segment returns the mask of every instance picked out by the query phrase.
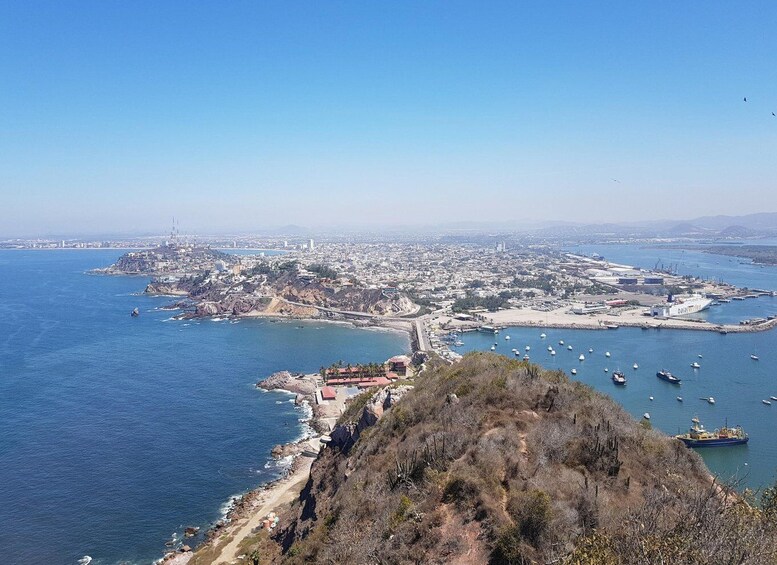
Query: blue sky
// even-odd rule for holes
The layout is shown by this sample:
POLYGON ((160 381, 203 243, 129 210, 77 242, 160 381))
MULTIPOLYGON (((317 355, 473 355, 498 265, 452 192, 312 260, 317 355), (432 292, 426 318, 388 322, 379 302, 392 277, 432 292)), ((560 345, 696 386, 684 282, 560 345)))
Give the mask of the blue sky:
POLYGON ((777 2, 385 2, 49 2, 0 0, 0 234, 166 230, 174 214, 185 230, 248 230, 291 223, 309 226, 431 224, 453 221, 531 221, 538 220, 621 221, 777 211, 777 98, 777 2))

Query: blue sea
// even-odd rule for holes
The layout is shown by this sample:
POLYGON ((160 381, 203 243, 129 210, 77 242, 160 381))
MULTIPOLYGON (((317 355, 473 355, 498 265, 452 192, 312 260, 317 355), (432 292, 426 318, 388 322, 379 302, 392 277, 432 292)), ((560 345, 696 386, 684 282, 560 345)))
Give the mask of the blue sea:
POLYGON ((173 533, 180 538, 186 525, 206 528, 221 517, 231 497, 279 476, 283 469, 268 456, 272 446, 299 438, 305 433, 304 410, 295 407, 289 394, 257 391, 255 381, 281 369, 311 372, 338 360, 357 362, 380 361, 409 349, 408 337, 402 333, 354 328, 346 325, 255 320, 226 321, 172 321, 173 312, 161 309, 172 299, 140 295, 148 280, 141 277, 110 277, 85 274, 90 269, 109 265, 122 253, 115 250, 66 250, 34 251, 0 250, 0 539, 0 563, 73 563, 88 553, 95 564, 148 563, 160 557, 173 533), (137 306, 141 313, 137 319, 128 314, 137 306))
MULTIPOLYGON (((497 337, 474 333, 465 334, 460 352, 488 349, 497 342, 496 352, 513 356, 512 349, 519 349, 522 358, 528 345, 531 360, 546 367, 560 369, 570 374, 573 368, 578 372, 574 377, 610 395, 637 419, 649 412, 652 425, 668 434, 684 433, 689 427, 691 418, 697 415, 709 430, 727 424, 741 424, 752 438, 747 446, 698 450, 712 472, 725 479, 733 478, 743 487, 756 489, 773 484, 777 478, 777 400, 770 406, 761 402, 777 395, 777 330, 755 333, 721 335, 717 332, 669 330, 646 330, 625 327, 615 330, 579 330, 506 328, 497 337), (679 387, 656 378, 656 371, 668 369, 683 380, 679 387), (625 387, 616 387, 610 379, 612 372, 621 369, 629 381, 625 387), (711 396, 716 400, 714 406, 701 399, 711 396), (548 352, 547 346, 555 348, 555 357, 548 352), (695 361, 702 367, 696 370, 690 366, 695 361), (759 357, 758 362, 750 359, 751 353, 759 357), (582 352, 585 361, 577 360, 582 352)), ((586 245, 566 249, 581 254, 598 253, 610 261, 650 269, 659 261, 676 266, 680 273, 725 281, 744 287, 777 290, 777 267, 756 265, 746 260, 699 252, 634 245, 586 245)), ((713 306, 698 316, 716 323, 737 323, 742 319, 777 314, 777 297, 760 297, 713 306)))

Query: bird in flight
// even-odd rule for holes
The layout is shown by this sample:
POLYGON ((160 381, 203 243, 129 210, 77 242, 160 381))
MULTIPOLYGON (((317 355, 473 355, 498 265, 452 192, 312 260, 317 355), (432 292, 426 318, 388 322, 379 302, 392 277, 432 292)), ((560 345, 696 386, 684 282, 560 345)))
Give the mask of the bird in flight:
POLYGON ((745 96, 743 100, 745 101, 743 102, 747 102, 747 98, 745 96))

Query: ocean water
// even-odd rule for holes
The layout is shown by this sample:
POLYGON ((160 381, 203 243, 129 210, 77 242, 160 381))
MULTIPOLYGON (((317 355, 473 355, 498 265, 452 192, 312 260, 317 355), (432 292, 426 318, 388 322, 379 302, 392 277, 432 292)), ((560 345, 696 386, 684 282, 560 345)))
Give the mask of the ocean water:
POLYGON ((510 327, 503 330, 496 336, 478 332, 464 333, 461 339, 465 344, 456 351, 488 350, 496 343, 496 352, 513 357, 512 348, 519 349, 521 358, 528 351, 531 361, 549 369, 561 369, 573 378, 609 395, 637 419, 649 412, 651 425, 668 434, 684 433, 691 426, 691 419, 696 415, 709 430, 727 423, 732 425, 741 424, 750 436, 749 445, 724 448, 697 449, 712 472, 723 478, 740 480, 743 487, 758 488, 771 485, 777 478, 777 401, 768 407, 761 401, 777 395, 777 331, 746 334, 733 334, 688 330, 646 330, 622 327, 616 330, 583 330, 523 328, 510 327), (683 380, 681 385, 673 385, 657 378, 656 371, 667 369, 683 380), (628 379, 626 386, 615 386, 610 377, 615 370, 622 370, 628 379), (701 398, 714 397, 716 402, 713 406, 701 398), (755 352, 760 360, 755 362, 749 357, 755 352), (555 357, 546 349, 549 345, 556 351, 555 357), (690 368, 693 362, 699 362, 700 369, 690 368), (585 361, 578 361, 581 353, 585 356, 585 361), (578 373, 571 375, 573 367, 578 373))
POLYGON ((288 394, 259 392, 253 384, 276 370, 315 371, 338 360, 361 362, 380 360, 409 349, 408 336, 395 332, 359 329, 341 324, 255 321, 171 321, 172 312, 160 309, 171 299, 139 295, 148 280, 141 277, 109 277, 84 274, 89 269, 110 264, 121 254, 115 250, 59 250, 55 251, 0 251, 0 550, 0 563, 73 563, 87 553, 95 565, 150 562, 163 554, 165 541, 188 525, 206 527, 220 517, 230 497, 277 477, 283 470, 269 460, 269 450, 276 444, 293 440, 304 434, 304 412, 294 406, 288 394), (142 314, 136 319, 128 315, 135 306, 142 314))
MULTIPOLYGON (((777 401, 768 407, 761 401, 777 395, 777 330, 755 333, 722 335, 715 332, 621 328, 617 330, 576 330, 507 328, 496 338, 487 334, 467 333, 463 338, 465 345, 457 351, 487 350, 497 342, 497 353, 514 356, 511 349, 519 349, 523 355, 528 344, 531 360, 546 367, 577 372, 576 378, 610 395, 638 419, 648 411, 652 425, 668 434, 685 433, 693 416, 699 416, 706 427, 712 429, 726 423, 743 425, 751 438, 748 446, 698 450, 713 473, 740 481, 743 486, 757 489, 772 484, 777 478, 777 401), (679 387, 659 380, 654 373, 663 368, 672 371, 684 381, 679 387), (626 387, 616 387, 610 379, 612 371, 622 369, 629 379, 626 387), (717 400, 713 406, 699 399, 710 395, 717 400), (557 351, 554 357, 547 350, 549 344, 557 351), (697 361, 702 369, 695 370, 689 365, 697 361), (586 356, 585 362, 577 361, 581 352, 586 356), (752 361, 750 354, 757 354, 759 361, 752 361), (543 331, 548 336, 544 340, 539 337, 543 331), (604 356, 605 351, 612 353, 610 359, 604 356), (631 369, 636 362, 640 369, 631 369)), ((658 262, 675 265, 679 273, 728 282, 741 287, 777 290, 777 267, 757 265, 742 259, 700 252, 629 244, 597 244, 566 247, 567 251, 588 255, 598 253, 610 261, 650 269, 658 262)), ((736 323, 744 319, 777 314, 777 297, 760 297, 717 305, 695 316, 717 323, 736 323)))

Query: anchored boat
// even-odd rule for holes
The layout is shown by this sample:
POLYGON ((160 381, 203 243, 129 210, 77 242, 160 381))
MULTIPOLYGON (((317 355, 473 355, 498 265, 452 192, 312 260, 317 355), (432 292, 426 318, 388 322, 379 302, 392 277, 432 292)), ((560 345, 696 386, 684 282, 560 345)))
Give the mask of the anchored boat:
POLYGON ((712 432, 706 431, 697 416, 692 419, 692 426, 686 434, 675 435, 675 437, 680 440, 688 447, 714 447, 746 444, 749 440, 747 433, 739 426, 729 428, 726 423, 724 427, 717 429, 712 432))
POLYGON ((675 376, 670 372, 665 370, 661 370, 656 373, 656 376, 660 379, 673 384, 681 384, 681 380, 675 376))

